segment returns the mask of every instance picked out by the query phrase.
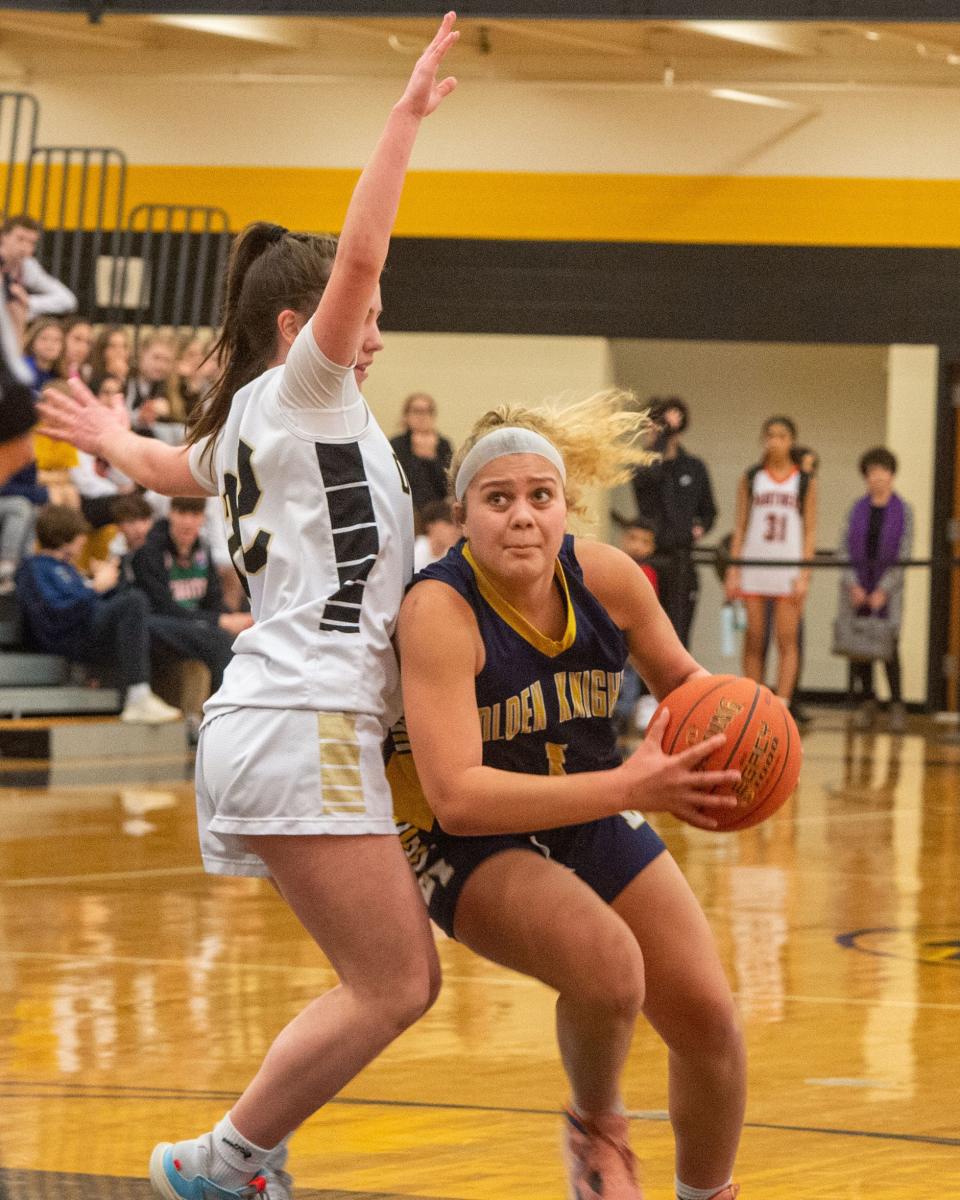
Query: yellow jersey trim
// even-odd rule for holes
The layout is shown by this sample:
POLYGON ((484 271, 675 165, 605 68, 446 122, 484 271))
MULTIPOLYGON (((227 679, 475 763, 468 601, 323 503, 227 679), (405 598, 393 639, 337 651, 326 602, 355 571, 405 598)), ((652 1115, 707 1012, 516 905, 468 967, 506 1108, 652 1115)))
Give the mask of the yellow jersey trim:
POLYGON ((554 575, 561 588, 567 614, 566 627, 562 638, 558 640, 547 637, 533 625, 501 595, 479 567, 470 550, 469 544, 465 544, 462 554, 473 571, 482 597, 498 615, 519 635, 545 656, 553 658, 570 648, 576 639, 576 616, 562 564, 557 559, 554 569, 554 575))

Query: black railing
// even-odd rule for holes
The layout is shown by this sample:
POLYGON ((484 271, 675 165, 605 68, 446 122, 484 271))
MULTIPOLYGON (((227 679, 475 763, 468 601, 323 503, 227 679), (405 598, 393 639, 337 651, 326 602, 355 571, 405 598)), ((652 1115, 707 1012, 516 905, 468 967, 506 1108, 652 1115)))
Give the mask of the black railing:
POLYGON ((132 209, 127 219, 119 252, 120 268, 117 288, 112 298, 110 321, 124 321, 135 326, 135 338, 143 325, 198 328, 217 325, 222 301, 222 284, 230 242, 229 216, 221 207, 167 204, 141 204, 132 209), (141 271, 136 297, 126 295, 131 264, 138 259, 141 271))
POLYGON ((136 341, 143 326, 171 326, 193 330, 218 324, 222 298, 221 291, 230 239, 229 217, 221 207, 158 203, 137 204, 125 217, 127 161, 122 151, 113 147, 38 145, 39 104, 34 96, 25 92, 0 92, 0 170, 4 170, 3 217, 23 212, 37 219, 44 229, 40 255, 44 267, 76 293, 80 313, 90 319, 133 325, 136 341))
POLYGON ((20 201, 22 194, 24 168, 23 164, 28 163, 36 142, 39 114, 39 103, 33 95, 23 92, 0 92, 0 163, 5 171, 3 194, 3 217, 21 210, 20 201))

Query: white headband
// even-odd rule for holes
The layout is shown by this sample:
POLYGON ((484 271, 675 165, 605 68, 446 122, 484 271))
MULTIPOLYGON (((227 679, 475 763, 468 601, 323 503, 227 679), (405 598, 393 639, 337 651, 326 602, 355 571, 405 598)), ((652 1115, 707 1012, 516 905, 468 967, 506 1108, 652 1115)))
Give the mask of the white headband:
POLYGON ((454 489, 456 500, 461 501, 471 481, 484 466, 495 458, 511 454, 532 453, 547 459, 558 470, 562 483, 566 481, 565 464, 559 451, 547 438, 532 430, 519 427, 499 427, 479 439, 465 457, 457 473, 454 489))

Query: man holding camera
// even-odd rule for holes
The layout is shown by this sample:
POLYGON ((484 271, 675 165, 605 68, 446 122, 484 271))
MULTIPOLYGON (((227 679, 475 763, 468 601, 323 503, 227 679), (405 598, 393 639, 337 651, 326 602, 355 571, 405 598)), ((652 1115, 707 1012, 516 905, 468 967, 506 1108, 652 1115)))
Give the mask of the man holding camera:
POLYGON ((650 399, 648 412, 655 428, 651 448, 661 455, 659 461, 635 471, 632 481, 639 515, 654 522, 657 550, 653 564, 658 571, 661 602, 684 646, 688 646, 698 591, 698 578, 691 554, 694 545, 713 527, 717 514, 709 475, 704 461, 686 452, 679 439, 689 425, 689 408, 681 398, 672 397, 650 399))

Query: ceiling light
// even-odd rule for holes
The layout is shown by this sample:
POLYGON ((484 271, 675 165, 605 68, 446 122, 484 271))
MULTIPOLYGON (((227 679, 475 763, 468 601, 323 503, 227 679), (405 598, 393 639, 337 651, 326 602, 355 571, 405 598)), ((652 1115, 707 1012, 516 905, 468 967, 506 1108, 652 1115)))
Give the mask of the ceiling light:
POLYGON ((946 62, 950 65, 960 65, 960 54, 951 51, 946 58, 946 62))
POLYGON ((800 106, 793 102, 755 93, 725 88, 716 88, 710 90, 708 94, 714 98, 759 106, 781 109, 795 109, 800 106))
POLYGON ((870 41, 875 42, 879 41, 881 37, 881 34, 875 30, 867 30, 864 34, 865 38, 870 41))
POLYGON ((394 33, 390 33, 387 37, 387 41, 391 49, 402 54, 419 54, 423 51, 418 43, 406 43, 394 33))

